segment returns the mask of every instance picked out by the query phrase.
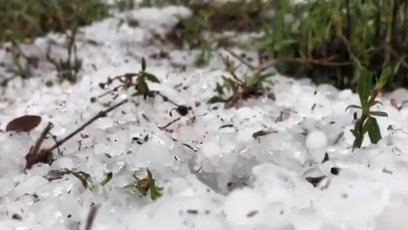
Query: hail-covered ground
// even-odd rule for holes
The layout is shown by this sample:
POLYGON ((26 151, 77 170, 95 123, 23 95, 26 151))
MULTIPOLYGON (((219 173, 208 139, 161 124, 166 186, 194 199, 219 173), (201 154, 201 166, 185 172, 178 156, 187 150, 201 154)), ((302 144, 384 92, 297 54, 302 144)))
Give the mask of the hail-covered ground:
MULTIPOLYGON (((208 99, 214 96, 216 83, 222 81, 222 76, 228 76, 218 55, 214 56, 208 67, 197 69, 192 64, 196 54, 150 43, 154 34, 164 33, 178 22, 174 14, 190 15, 188 10, 180 7, 170 7, 162 9, 141 9, 99 22, 83 29, 78 39, 79 56, 85 60, 79 83, 47 86, 43 83, 48 79, 55 79, 56 70, 40 61, 37 77, 23 81, 16 79, 1 91, 1 126, 3 130, 12 118, 28 114, 42 116, 42 123, 30 133, 0 132, 0 229, 37 230, 68 230, 85 229, 91 206, 98 207, 92 230, 112 229, 175 230, 231 230, 235 229, 280 230, 364 230, 407 229, 408 205, 407 108, 402 104, 400 111, 389 103, 391 98, 401 103, 408 98, 406 90, 398 90, 379 99, 384 103, 374 109, 388 113, 388 118, 377 118, 384 138, 376 145, 370 144, 367 137, 361 149, 351 150, 353 139, 350 130, 354 124, 354 110, 344 111, 348 105, 360 103, 358 97, 349 90, 339 91, 328 85, 315 85, 306 80, 297 81, 278 75, 271 77, 269 84, 276 98, 261 97, 241 103, 237 108, 224 109, 223 104, 207 104, 208 99), (118 97, 108 95, 92 103, 90 99, 107 92, 98 85, 113 76, 140 71, 142 56, 147 59, 147 71, 157 76, 161 84, 148 82, 151 89, 157 90, 178 104, 192 107, 187 115, 181 116, 175 111, 170 112, 176 106, 159 98, 135 98, 93 123, 54 152, 55 161, 51 164, 37 164, 30 170, 24 171, 26 155, 48 122, 53 124, 52 134, 61 139, 83 124, 100 111, 130 95, 127 91, 118 91, 118 97), (162 187, 162 196, 153 201, 149 195, 144 196, 138 191, 125 186, 135 182, 134 174, 141 178, 146 177, 147 169, 151 172, 157 186, 162 187), (66 170, 88 173, 91 177, 88 188, 73 174, 63 174, 66 170), (140 25, 133 27, 120 21, 134 17, 140 25), (113 178, 104 186, 99 185, 111 172, 113 178), (164 130, 160 128, 178 117, 182 117, 164 130), (168 53, 168 58, 158 58, 160 51, 168 53), (263 130, 265 135, 258 135, 263 130)), ((58 35, 50 35, 46 38, 38 38, 33 46, 23 47, 26 52, 44 56, 46 40, 50 37, 61 40, 58 35)), ((53 146, 54 140, 48 137, 42 147, 53 146)), ((8 60, 8 55, 3 49, 0 53, 2 60, 8 60)), ((248 73, 249 69, 241 68, 239 73, 248 73)))

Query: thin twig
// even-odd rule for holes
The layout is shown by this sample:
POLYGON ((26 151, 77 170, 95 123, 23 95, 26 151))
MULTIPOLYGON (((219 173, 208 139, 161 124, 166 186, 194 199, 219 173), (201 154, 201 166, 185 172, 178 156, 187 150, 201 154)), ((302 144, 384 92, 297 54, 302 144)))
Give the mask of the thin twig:
POLYGON ((226 49, 226 50, 229 54, 237 59, 242 63, 247 66, 247 67, 253 71, 257 69, 258 68, 254 66, 250 63, 238 55, 234 52, 228 49, 226 49))
MULTIPOLYGON (((54 141, 56 144, 58 142, 57 137, 58 136, 54 135, 50 132, 49 133, 51 137, 54 141)), ((57 151, 59 155, 62 155, 62 153, 60 149, 59 148, 58 146, 57 151)))
POLYGON ((106 117, 108 113, 119 107, 128 102, 128 99, 125 99, 120 102, 105 110, 101 111, 96 115, 89 120, 64 138, 58 141, 55 145, 48 149, 46 150, 48 151, 52 151, 58 148, 59 147, 74 136, 83 130, 98 119, 104 117, 106 117))
POLYGON ((310 64, 326 66, 340 67, 343 66, 349 66, 353 64, 352 62, 336 62, 330 61, 334 58, 332 57, 324 59, 308 59, 302 58, 284 57, 274 58, 274 59, 263 64, 257 67, 254 66, 236 54, 232 51, 228 50, 226 50, 229 54, 236 58, 241 62, 244 64, 253 71, 257 70, 257 72, 262 72, 271 67, 275 65, 275 63, 280 62, 295 62, 305 64, 310 64))
POLYGON ((87 219, 86 221, 84 230, 91 230, 96 216, 97 212, 98 211, 100 206, 98 205, 93 205, 90 210, 88 214, 87 219))
MULTIPOLYGON (((233 62, 227 57, 225 57, 221 54, 219 54, 226 67, 228 71, 232 76, 232 78, 240 84, 244 84, 244 82, 240 79, 238 77, 235 73, 235 71, 241 66, 239 65, 238 65, 234 67, 232 66, 233 62)), ((241 59, 240 61, 242 62, 241 59)))
MULTIPOLYGON (((353 64, 352 62, 336 62, 330 61, 334 58, 333 57, 324 59, 315 59, 295 58, 287 57, 283 57, 281 58, 277 58, 273 60, 275 63, 278 62, 296 62, 304 64, 311 64, 325 66, 341 67, 342 66, 349 66, 353 64)), ((269 64, 264 66, 269 66, 268 68, 272 66, 271 63, 267 63, 269 64)))
POLYGON ((181 117, 180 117, 178 118, 177 118, 169 122, 169 123, 162 127, 158 127, 162 130, 165 130, 170 126, 181 119, 181 117))

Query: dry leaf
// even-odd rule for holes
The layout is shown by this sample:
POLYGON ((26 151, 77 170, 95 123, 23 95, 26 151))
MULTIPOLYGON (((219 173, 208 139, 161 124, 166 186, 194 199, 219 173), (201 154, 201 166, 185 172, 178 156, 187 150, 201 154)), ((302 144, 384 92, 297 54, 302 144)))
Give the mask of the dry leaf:
POLYGON ((41 123, 42 119, 40 116, 34 115, 25 115, 14 119, 8 123, 6 127, 6 131, 26 132, 28 132, 32 130, 38 126, 41 123))

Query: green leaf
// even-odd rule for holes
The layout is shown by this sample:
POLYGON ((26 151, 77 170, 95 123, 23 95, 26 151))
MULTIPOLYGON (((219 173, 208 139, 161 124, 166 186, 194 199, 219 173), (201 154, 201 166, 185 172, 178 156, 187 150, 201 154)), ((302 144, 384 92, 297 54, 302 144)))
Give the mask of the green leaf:
POLYGON ((203 49, 197 57, 196 55, 196 58, 194 62, 194 64, 195 66, 201 68, 199 67, 204 67, 208 65, 211 57, 211 53, 207 52, 209 51, 204 50, 203 49))
POLYGON ((357 136, 356 137, 353 143, 353 150, 356 148, 361 148, 363 140, 361 137, 357 136))
POLYGON ((159 83, 160 83, 160 82, 156 76, 150 73, 144 72, 143 74, 147 79, 148 80, 152 82, 159 83))
POLYGON ((149 89, 147 83, 143 80, 145 79, 140 77, 139 76, 138 81, 135 87, 138 92, 144 95, 145 94, 149 91, 149 89))
POLYGON ((255 81, 255 77, 254 76, 246 75, 243 77, 245 85, 250 85, 255 81))
POLYGON ((109 172, 106 176, 104 180, 100 182, 101 187, 102 186, 105 186, 110 180, 111 182, 111 180, 113 177, 113 173, 111 172, 109 172))
POLYGON ((222 77, 224 81, 224 84, 223 84, 226 90, 229 91, 233 91, 234 89, 235 87, 236 89, 236 84, 232 79, 224 77, 223 75, 222 77))
POLYGON ((381 101, 375 100, 372 104, 371 106, 373 106, 377 104, 383 105, 383 103, 381 101))
POLYGON ((276 75, 276 73, 274 72, 266 72, 268 73, 264 73, 260 75, 260 78, 263 80, 265 80, 270 77, 276 75))
POLYGON ((149 169, 147 169, 148 179, 149 188, 150 194, 152 200, 156 200, 158 198, 162 196, 161 191, 164 189, 160 187, 159 187, 155 184, 155 180, 152 175, 149 169))
POLYGON ((388 117, 388 114, 386 112, 380 111, 370 111, 370 115, 376 116, 387 117, 388 117))
POLYGON ((218 83, 216 84, 215 93, 216 91, 218 95, 223 95, 224 94, 223 87, 218 83))
POLYGON ((52 154, 47 154, 46 158, 47 162, 51 164, 54 160, 54 158, 52 154))
POLYGON ((143 73, 146 69, 146 65, 147 67, 146 62, 146 61, 144 57, 142 57, 141 65, 143 73))
POLYGON ((216 96, 215 96, 211 98, 206 102, 209 104, 219 103, 223 103, 227 101, 226 100, 220 97, 216 96))
POLYGON ((381 134, 379 126, 376 119, 372 117, 369 117, 364 125, 363 130, 367 131, 369 135, 371 143, 375 143, 374 144, 378 143, 379 140, 381 140, 381 134))
POLYGON ((152 200, 155 200, 161 197, 162 196, 162 192, 163 188, 161 187, 154 186, 154 187, 150 189, 150 196, 152 200))
POLYGON ((288 46, 296 42, 296 40, 294 39, 287 39, 283 40, 279 41, 281 42, 275 43, 275 47, 274 45, 275 50, 278 50, 284 48, 282 47, 288 46))
POLYGON ((353 134, 354 138, 357 134, 355 130, 354 129, 350 129, 350 132, 353 134))
POLYGON ((377 81, 377 85, 379 88, 383 88, 387 82, 389 77, 390 76, 392 72, 392 68, 389 66, 383 70, 381 74, 378 83, 377 81))
POLYGON ((373 75, 372 74, 366 67, 362 67, 357 85, 358 93, 358 94, 360 98, 361 105, 364 109, 366 106, 366 104, 371 93, 372 88, 373 86, 372 79, 373 75))
POLYGON ((352 108, 357 109, 361 109, 361 106, 355 105, 350 105, 344 110, 347 111, 347 110, 352 108))

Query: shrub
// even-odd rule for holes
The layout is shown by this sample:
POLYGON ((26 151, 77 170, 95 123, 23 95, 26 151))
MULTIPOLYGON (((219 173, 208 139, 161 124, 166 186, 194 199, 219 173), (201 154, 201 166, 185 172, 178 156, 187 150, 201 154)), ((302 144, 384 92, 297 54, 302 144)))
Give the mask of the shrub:
POLYGON ((408 86, 408 79, 407 75, 408 69, 407 57, 408 45, 408 2, 400 0, 366 0, 362 1, 340 0, 308 0, 294 7, 288 0, 274 0, 275 13, 273 22, 265 25, 265 35, 257 42, 257 46, 263 55, 278 60, 277 69, 281 73, 297 77, 310 76, 317 83, 329 83, 341 88, 351 88, 355 89, 358 78, 356 72, 360 66, 366 66, 378 76, 382 69, 388 66, 392 67, 392 75, 385 87, 388 90, 408 86))
POLYGON ((0 42, 10 41, 19 42, 26 41, 33 38, 47 34, 49 32, 64 32, 76 26, 82 26, 105 17, 109 15, 109 7, 98 0, 89 0, 85 1, 79 0, 72 0, 68 1, 62 0, 0 0, 0 13, 2 16, 0 20, 0 42))

